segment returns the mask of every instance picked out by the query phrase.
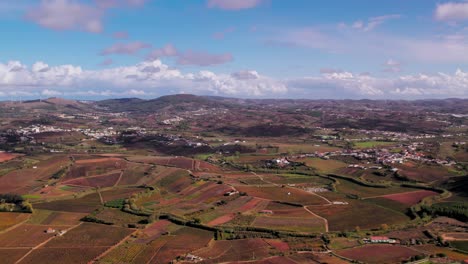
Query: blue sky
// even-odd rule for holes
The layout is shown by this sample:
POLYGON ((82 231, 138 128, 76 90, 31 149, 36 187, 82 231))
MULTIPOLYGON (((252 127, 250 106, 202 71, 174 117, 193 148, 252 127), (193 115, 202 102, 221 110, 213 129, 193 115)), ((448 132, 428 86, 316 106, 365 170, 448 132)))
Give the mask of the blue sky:
POLYGON ((367 0, 329 1, 290 0, 25 0, 5 0, 0 3, 0 30, 3 35, 0 45, 0 98, 19 97, 60 96, 73 98, 152 97, 170 93, 189 93, 238 97, 301 98, 387 98, 404 99, 468 97, 468 1, 399 0, 375 1, 367 0))

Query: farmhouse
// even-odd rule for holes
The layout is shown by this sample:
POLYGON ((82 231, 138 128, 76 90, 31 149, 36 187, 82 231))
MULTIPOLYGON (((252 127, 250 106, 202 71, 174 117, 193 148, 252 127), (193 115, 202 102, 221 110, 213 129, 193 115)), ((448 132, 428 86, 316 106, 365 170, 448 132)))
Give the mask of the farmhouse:
POLYGON ((231 196, 239 193, 239 192, 235 190, 232 190, 227 192, 223 195, 226 196, 231 196))
POLYGON ((383 243, 394 244, 398 242, 394 239, 391 239, 385 236, 372 236, 368 239, 363 240, 368 243, 383 243))
POLYGON ((46 229, 45 232, 46 233, 48 234, 52 234, 56 232, 56 230, 52 228, 51 229, 50 227, 46 229))
POLYGON ((202 259, 201 257, 190 254, 188 254, 185 256, 185 260, 191 262, 198 262, 203 261, 203 257, 202 259))

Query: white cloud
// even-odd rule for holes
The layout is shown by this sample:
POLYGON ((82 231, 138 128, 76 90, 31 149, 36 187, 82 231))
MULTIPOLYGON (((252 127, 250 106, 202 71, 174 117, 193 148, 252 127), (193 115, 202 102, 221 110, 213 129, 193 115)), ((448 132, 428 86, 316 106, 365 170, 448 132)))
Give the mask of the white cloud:
MULTIPOLYGON (((274 97, 319 98, 369 98, 373 99, 390 98, 412 99, 417 98, 438 98, 457 97, 468 98, 468 73, 458 69, 454 74, 443 73, 406 75, 384 78, 338 70, 329 69, 323 70, 321 75, 286 80, 282 80, 262 75, 253 70, 236 71, 230 74, 221 74, 208 71, 185 73, 179 70, 168 66, 159 60, 142 62, 131 66, 112 67, 98 70, 86 70, 78 66, 70 65, 51 66, 43 62, 38 62, 29 67, 17 61, 0 63, 0 96, 4 97, 9 96, 37 97, 44 96, 93 97, 125 97, 132 96, 153 97, 164 94, 185 92, 189 93, 239 97, 274 97), (11 71, 16 68, 21 69, 11 71)), ((396 67, 399 63, 390 59, 386 64, 396 67)))
MULTIPOLYGON (((363 20, 358 20, 352 23, 350 26, 353 29, 360 30, 366 32, 371 31, 375 29, 382 24, 389 20, 396 19, 400 18, 402 16, 398 14, 389 14, 391 15, 386 15, 368 18, 367 22, 361 21, 363 20)), ((343 29, 348 27, 349 26, 344 23, 340 23, 338 26, 343 29)))
POLYGON ((40 26, 56 30, 80 30, 95 33, 99 33, 103 31, 103 26, 102 22, 103 14, 103 10, 95 6, 78 2, 74 0, 41 0, 40 4, 34 8, 31 9, 27 12, 26 17, 40 26))
POLYGON ((134 41, 136 42, 124 43, 116 43, 109 47, 108 47, 101 51, 101 55, 122 54, 130 55, 138 53, 141 50, 146 49, 151 47, 151 45, 147 43, 138 41, 134 41))
POLYGON ((320 95, 320 98, 360 98, 383 99, 391 98, 396 99, 417 99, 458 97, 463 98, 468 98, 468 73, 458 70, 453 74, 438 73, 431 75, 418 74, 414 75, 407 75, 391 78, 379 78, 361 74, 354 74, 350 72, 345 72, 327 73, 317 77, 306 77, 287 81, 288 88, 296 90, 304 96, 310 98, 314 96, 320 95))
POLYGON ((18 62, 12 62, 4 64, 0 63, 0 92, 6 95, 18 95, 19 88, 30 96, 51 95, 100 97, 105 96, 153 96, 170 93, 177 93, 182 91, 200 94, 210 94, 234 96, 255 96, 260 97, 287 93, 287 88, 283 83, 259 74, 255 71, 249 71, 250 78, 238 78, 237 74, 218 74, 208 71, 203 71, 192 73, 182 73, 179 69, 170 68, 159 60, 142 62, 138 64, 130 66, 115 67, 98 70, 84 70, 80 67, 71 65, 50 66, 42 62, 35 63, 30 69, 18 62), (21 71, 9 71, 16 65, 21 65, 25 69, 21 71), (46 67, 48 71, 42 71, 46 67))
POLYGON ((448 3, 439 4, 437 5, 434 16, 437 20, 450 22, 468 20, 468 2, 446 2, 448 3))
POLYGON ((151 61, 154 60, 166 57, 174 57, 178 65, 188 65, 205 66, 209 66, 223 64, 230 62, 234 59, 231 53, 216 54, 212 54, 207 52, 201 51, 195 51, 191 50, 183 51, 178 50, 173 44, 168 44, 163 47, 155 49, 147 55, 147 59, 151 61))
POLYGON ((248 9, 253 8, 259 5, 264 1, 262 0, 208 0, 206 5, 210 8, 217 8, 227 10, 237 10, 248 9))
MULTIPOLYGON (((94 0, 90 1, 72 0, 40 0, 38 4, 29 9, 26 13, 25 18, 43 27, 55 30, 77 30, 95 33, 99 33, 103 32, 103 22, 105 14, 110 8, 123 7, 141 7, 149 0, 94 0)), ((20 4, 10 4, 13 7, 22 7, 20 4)), ((3 4, 0 4, 0 12, 2 9, 3 4)), ((117 38, 123 38, 118 36, 117 36, 117 38)))

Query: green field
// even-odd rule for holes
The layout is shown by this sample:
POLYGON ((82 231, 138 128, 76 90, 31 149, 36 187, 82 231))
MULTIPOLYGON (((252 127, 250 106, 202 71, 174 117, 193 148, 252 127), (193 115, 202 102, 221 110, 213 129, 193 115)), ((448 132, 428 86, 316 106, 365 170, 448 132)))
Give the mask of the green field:
POLYGON ((396 144, 395 142, 379 141, 363 141, 361 142, 355 142, 354 145, 355 148, 369 148, 383 146, 391 145, 395 145, 396 144))

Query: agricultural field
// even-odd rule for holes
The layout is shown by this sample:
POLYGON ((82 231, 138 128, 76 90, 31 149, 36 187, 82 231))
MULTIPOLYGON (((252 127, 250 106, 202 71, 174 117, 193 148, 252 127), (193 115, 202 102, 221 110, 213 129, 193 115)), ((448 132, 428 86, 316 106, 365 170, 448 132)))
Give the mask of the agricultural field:
POLYGON ((336 186, 337 191, 344 194, 349 194, 356 195, 359 197, 363 198, 378 197, 389 194, 401 193, 421 190, 419 189, 393 186, 384 188, 370 187, 365 186, 358 184, 346 179, 338 178, 336 186))
POLYGON ((307 158, 305 159, 300 159, 296 161, 301 162, 305 162, 306 166, 314 168, 318 170, 318 172, 323 173, 331 173, 335 172, 340 169, 345 168, 348 164, 345 163, 341 161, 331 159, 327 160, 325 160, 317 158, 307 158))
POLYGON ((21 155, 10 153, 4 152, 0 152, 0 163, 4 162, 9 161, 16 158, 21 155))
POLYGON ((415 249, 430 255, 443 254, 450 260, 456 261, 460 262, 466 260, 468 257, 468 253, 463 253, 452 249, 447 247, 441 247, 431 244, 427 244, 425 245, 419 245, 415 246, 415 249))
POLYGON ((240 239, 242 240, 222 241, 215 241, 208 246, 192 252, 192 254, 203 258, 205 263, 213 263, 231 262, 251 260, 253 256, 260 259, 268 257, 273 250, 273 253, 276 249, 272 246, 262 239, 240 239))
POLYGON ((42 225, 22 224, 4 233, 0 233, 0 248, 6 248, 29 247, 34 247, 46 241, 54 236, 54 234, 48 234, 45 232, 49 227, 58 230, 67 229, 71 226, 62 226, 42 225))
POLYGON ((61 170, 69 164, 69 159, 65 156, 49 156, 46 160, 39 161, 32 166, 27 166, 21 169, 12 171, 0 177, 0 193, 17 193, 26 194, 37 188, 41 186, 50 179, 53 175, 61 170))
POLYGON ((103 204, 101 203, 100 195, 94 192, 94 193, 89 194, 79 198, 52 201, 48 202, 42 202, 34 204, 34 208, 47 210, 54 211, 73 212, 80 213, 89 213, 93 211, 103 204))
POLYGON ((309 210, 322 217, 328 220, 330 231, 336 231, 345 230, 350 231, 355 230, 356 226, 362 229, 376 229, 380 228, 382 224, 391 225, 398 224, 402 224, 409 221, 409 217, 400 212, 394 211, 362 201, 354 200, 345 200, 349 204, 341 205, 319 206, 308 206, 309 210), (366 217, 362 217, 362 215, 366 215, 366 217))
POLYGON ((64 234, 63 236, 56 237, 43 246, 46 248, 66 248, 89 247, 111 247, 119 242, 127 236, 134 232, 134 230, 126 228, 90 223, 82 223, 64 234))
POLYGON ((435 263, 446 263, 468 259, 467 190, 467 155, 468 113, 464 109, 468 101, 437 101, 307 100, 252 100, 184 95, 152 100, 137 99, 109 100, 96 102, 49 99, 8 105, 0 103, 0 263, 92 263, 103 264, 126 263, 292 263, 399 263, 424 256, 435 263), (395 245, 366 243, 371 236, 383 236, 399 240, 395 245))
POLYGON ((360 142, 354 142, 354 147, 359 149, 360 147, 361 149, 368 148, 382 147, 389 146, 397 144, 394 142, 376 141, 362 141, 360 142))
POLYGON ((276 230, 291 231, 310 233, 320 233, 325 231, 324 223, 322 219, 312 216, 305 218, 286 217, 264 216, 257 216, 251 226, 262 227, 276 230))
POLYGON ((263 187, 241 186, 236 186, 236 189, 242 192, 246 193, 250 196, 273 201, 277 201, 293 203, 304 205, 319 205, 327 203, 323 199, 311 193, 296 188, 286 187, 263 187))
POLYGON ((438 195, 438 193, 432 191, 422 190, 420 191, 414 191, 405 193, 401 193, 386 195, 382 196, 383 198, 398 202, 409 206, 419 203, 424 198, 436 195, 438 195))
POLYGON ((0 249, 1 259, 3 263, 15 263, 19 260, 26 254, 31 250, 28 248, 16 248, 2 249, 4 248, 0 249))
POLYGON ((5 230, 15 225, 23 222, 29 219, 31 215, 26 213, 3 212, 2 212, 0 212, 0 232, 5 230))
POLYGON ((22 260, 18 263, 23 264, 33 264, 37 263, 44 264, 55 263, 53 264, 70 263, 88 263, 101 254, 104 248, 82 247, 77 247, 75 248, 40 248, 33 251, 22 260))
POLYGON ((341 250, 336 251, 338 254, 347 258, 372 264, 391 263, 399 263, 402 261, 409 260, 409 258, 413 256, 420 255, 421 253, 410 248, 396 245, 367 245, 354 248, 341 250))
POLYGON ((86 213, 61 212, 52 211, 44 210, 35 210, 32 215, 28 222, 28 223, 44 225, 75 225, 79 223, 81 219, 87 215, 86 213))

